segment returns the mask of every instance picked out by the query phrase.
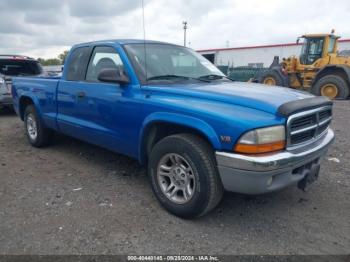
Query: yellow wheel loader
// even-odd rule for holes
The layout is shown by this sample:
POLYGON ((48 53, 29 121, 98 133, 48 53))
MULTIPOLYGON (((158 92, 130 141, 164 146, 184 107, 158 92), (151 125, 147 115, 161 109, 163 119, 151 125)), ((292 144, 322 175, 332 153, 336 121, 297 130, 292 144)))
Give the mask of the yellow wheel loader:
POLYGON ((297 43, 302 39, 304 39, 300 57, 293 56, 284 58, 280 64, 277 56, 268 70, 261 75, 258 81, 265 84, 283 86, 299 89, 306 90, 316 95, 326 96, 332 99, 348 99, 350 88, 350 57, 337 54, 337 49, 339 36, 334 35, 332 30, 332 34, 314 34, 304 35, 298 38, 297 43))

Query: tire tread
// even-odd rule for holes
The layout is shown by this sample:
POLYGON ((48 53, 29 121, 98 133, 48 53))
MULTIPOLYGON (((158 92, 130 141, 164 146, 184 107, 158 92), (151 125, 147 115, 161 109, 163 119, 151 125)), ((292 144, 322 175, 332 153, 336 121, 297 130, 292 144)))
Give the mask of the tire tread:
POLYGON ((215 157, 213 155, 213 151, 206 141, 192 134, 179 134, 173 136, 179 138, 177 139, 182 139, 191 145, 201 156, 204 160, 204 164, 207 165, 209 173, 210 188, 209 199, 208 203, 205 209, 197 216, 199 217, 204 215, 209 212, 214 208, 215 208, 222 198, 224 190, 220 178, 217 173, 217 169, 215 157))
POLYGON ((321 78, 312 86, 311 91, 312 94, 320 96, 321 94, 321 87, 327 83, 332 83, 336 85, 337 85, 338 90, 338 94, 336 98, 337 99, 347 99, 349 95, 349 88, 350 88, 347 83, 341 76, 335 75, 326 75, 321 78))

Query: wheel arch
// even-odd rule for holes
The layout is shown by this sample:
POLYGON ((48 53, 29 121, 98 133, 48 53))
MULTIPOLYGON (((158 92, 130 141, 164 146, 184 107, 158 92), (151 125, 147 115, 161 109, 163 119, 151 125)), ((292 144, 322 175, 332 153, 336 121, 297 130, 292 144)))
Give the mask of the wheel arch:
POLYGON ((154 145, 163 138, 167 136, 179 133, 191 133, 196 135, 202 138, 208 142, 213 148, 217 149, 221 149, 221 144, 216 133, 212 127, 208 124, 202 120, 196 118, 183 115, 180 114, 160 112, 161 113, 155 113, 146 118, 142 126, 139 137, 140 144, 139 145, 139 161, 142 165, 146 163, 150 152, 154 145))
POLYGON ((350 67, 343 65, 328 65, 330 66, 326 66, 319 71, 317 73, 312 83, 312 86, 320 79, 325 76, 328 75, 336 75, 342 77, 346 82, 348 86, 349 89, 350 87, 350 67))
POLYGON ((24 116, 25 108, 29 105, 33 105, 37 108, 38 108, 35 102, 35 101, 36 100, 31 97, 26 95, 22 95, 19 100, 19 115, 22 121, 23 119, 24 121, 24 116))

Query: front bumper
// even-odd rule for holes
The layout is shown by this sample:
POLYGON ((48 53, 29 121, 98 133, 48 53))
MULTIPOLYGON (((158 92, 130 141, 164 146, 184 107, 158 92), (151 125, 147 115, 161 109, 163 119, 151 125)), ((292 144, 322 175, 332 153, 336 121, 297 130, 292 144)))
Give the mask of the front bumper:
POLYGON ((252 156, 233 153, 221 152, 216 152, 216 158, 220 175, 224 188, 228 191, 247 194, 258 194, 270 192, 286 187, 290 185, 296 184, 305 177, 308 172, 316 165, 320 165, 320 160, 326 153, 334 138, 334 133, 330 128, 325 135, 306 148, 290 151, 285 151, 274 153, 267 155, 258 155, 252 156))

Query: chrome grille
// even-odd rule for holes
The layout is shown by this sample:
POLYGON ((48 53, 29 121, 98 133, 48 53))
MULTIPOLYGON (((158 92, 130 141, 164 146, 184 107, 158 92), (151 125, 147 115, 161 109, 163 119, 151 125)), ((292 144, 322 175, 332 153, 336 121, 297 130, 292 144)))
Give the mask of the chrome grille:
POLYGON ((289 117, 287 123, 287 148, 290 149, 301 146, 311 143, 316 140, 324 134, 327 130, 330 124, 332 117, 332 106, 326 106, 298 113, 295 114, 289 117))

